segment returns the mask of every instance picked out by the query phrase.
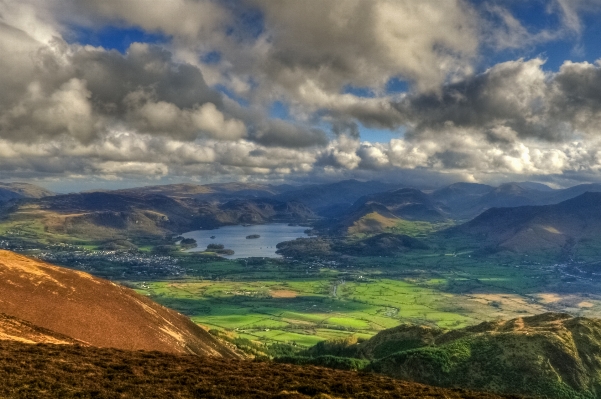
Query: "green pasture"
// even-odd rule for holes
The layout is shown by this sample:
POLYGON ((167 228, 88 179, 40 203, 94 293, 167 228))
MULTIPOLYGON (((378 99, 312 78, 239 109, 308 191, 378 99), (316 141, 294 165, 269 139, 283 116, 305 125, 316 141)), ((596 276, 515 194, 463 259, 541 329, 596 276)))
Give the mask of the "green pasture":
POLYGON ((360 270, 344 271, 321 268, 308 278, 299 278, 299 273, 285 272, 276 264, 266 264, 254 269, 262 278, 253 279, 251 269, 240 270, 240 262, 208 262, 196 269, 200 273, 216 275, 219 270, 228 270, 217 279, 198 277, 172 281, 132 282, 139 292, 150 297, 156 301, 190 316, 196 322, 207 327, 234 331, 242 337, 265 342, 292 342, 302 346, 312 345, 320 340, 345 337, 352 334, 369 337, 384 329, 406 322, 434 325, 445 328, 459 328, 495 318, 538 313, 544 309, 525 300, 524 293, 531 291, 540 280, 533 269, 465 262, 460 268, 454 262, 443 264, 439 271, 415 269, 416 264, 406 259, 378 260, 375 270, 360 270))

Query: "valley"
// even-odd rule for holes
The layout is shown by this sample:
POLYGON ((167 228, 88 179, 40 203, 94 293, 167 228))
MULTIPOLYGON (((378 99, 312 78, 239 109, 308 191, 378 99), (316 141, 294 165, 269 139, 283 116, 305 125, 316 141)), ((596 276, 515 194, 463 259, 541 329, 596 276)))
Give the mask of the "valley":
POLYGON ((583 276, 574 276, 565 264, 541 264, 525 260, 506 263, 476 260, 465 255, 427 255, 407 259, 367 258, 352 262, 332 264, 327 261, 300 262, 281 260, 228 261, 209 262, 186 269, 187 277, 161 280, 127 281, 132 287, 156 301, 187 315, 200 324, 233 332, 241 337, 268 344, 278 342, 309 346, 322 340, 352 336, 369 337, 384 329, 406 322, 448 328, 459 328, 490 320, 537 314, 549 311, 560 311, 582 316, 597 317, 601 314, 601 279, 593 279, 583 276))
MULTIPOLYGON (((336 342, 368 342, 403 324, 440 331, 463 331, 486 322, 529 317, 551 312, 594 318, 601 317, 601 271, 599 267, 601 193, 572 190, 573 198, 561 190, 540 190, 540 186, 514 185, 496 187, 460 184, 431 192, 352 181, 319 187, 310 186, 308 205, 295 200, 303 197, 298 189, 235 185, 211 187, 169 186, 9 200, 1 205, 0 246, 51 263, 104 278, 131 289, 147 299, 183 314, 240 354, 259 359, 357 369, 367 366, 366 359, 340 358, 325 360, 302 360, 307 351, 336 342), (231 249, 238 242, 252 249, 271 239, 270 256, 236 257, 231 249), (467 204, 480 206, 480 213, 469 219, 467 204), (527 202, 524 206, 490 207, 486 204, 517 204, 527 202), (340 187, 353 188, 340 198, 335 194, 340 187)), ((395 366, 382 361, 381 371, 397 377, 395 366)), ((410 378, 436 385, 436 377, 416 375, 410 378)), ((471 388, 493 389, 475 384, 471 388)))
MULTIPOLYGON (((550 242, 528 226, 512 230, 512 223, 533 220, 534 226, 546 223, 548 235, 552 229, 567 231, 566 223, 581 216, 553 214, 574 208, 570 204, 520 208, 495 208, 463 225, 461 219, 465 213, 460 204, 515 203, 547 202, 568 194, 535 186, 505 185, 495 189, 482 185, 456 184, 429 194, 413 189, 400 189, 375 183, 350 181, 327 186, 310 186, 304 191, 244 184, 207 186, 177 185, 13 201, 4 206, 4 218, 0 223, 0 244, 54 263, 84 271, 125 284, 154 300, 188 315, 197 323, 265 344, 284 343, 306 347, 324 340, 354 335, 367 338, 402 321, 448 328, 460 328, 488 320, 557 311, 589 316, 601 315, 601 279, 596 273, 595 259, 597 240, 576 239, 568 255, 565 244, 568 235, 550 242), (283 211, 292 222, 313 225, 312 236, 278 244, 279 258, 225 259, 199 247, 188 253, 178 242, 178 235, 203 223, 234 223, 233 219, 260 222, 283 211), (522 252, 507 242, 526 244, 525 233, 544 241, 540 251, 530 248, 522 252), (300 203, 275 211, 282 201, 307 197, 310 208, 300 203), (349 190, 343 197, 335 195, 342 188, 349 190), (494 225, 494 234, 487 232, 494 225)), ((586 207, 597 208, 597 193, 570 200, 582 202, 579 213, 593 215, 586 207)), ((597 234, 572 224, 570 234, 597 234)), ((245 245, 257 245, 258 240, 247 240, 242 232, 240 239, 245 245)), ((219 242, 220 230, 204 230, 207 237, 211 233, 219 242)))

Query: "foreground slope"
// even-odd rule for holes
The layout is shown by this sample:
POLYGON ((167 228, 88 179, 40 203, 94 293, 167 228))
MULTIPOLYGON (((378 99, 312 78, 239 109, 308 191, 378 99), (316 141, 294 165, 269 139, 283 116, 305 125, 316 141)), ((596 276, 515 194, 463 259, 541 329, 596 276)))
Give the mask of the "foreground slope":
POLYGON ((292 398, 298 399, 307 398, 399 398, 502 399, 499 395, 476 393, 463 390, 444 389, 395 380, 383 376, 325 369, 311 366, 304 367, 266 362, 256 362, 139 351, 135 352, 102 348, 58 345, 29 345, 17 342, 0 341, 0 397, 21 398, 80 398, 84 397, 107 398, 292 398))
POLYGON ((0 312, 23 319, 37 326, 45 328, 95 346, 137 350, 152 350, 179 353, 190 353, 213 356, 236 357, 234 353, 186 317, 155 303, 129 289, 85 273, 55 266, 7 251, 0 251, 0 312))

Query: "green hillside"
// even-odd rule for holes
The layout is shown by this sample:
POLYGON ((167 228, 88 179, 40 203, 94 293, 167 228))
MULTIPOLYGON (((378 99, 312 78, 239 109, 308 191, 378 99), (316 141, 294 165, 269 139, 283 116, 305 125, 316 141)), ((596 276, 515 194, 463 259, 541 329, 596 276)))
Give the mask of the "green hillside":
POLYGON ((412 325, 403 325, 383 331, 367 341, 362 342, 351 339, 321 343, 308 350, 305 354, 315 359, 330 356, 346 357, 371 360, 366 369, 397 378, 445 387, 459 387, 508 394, 518 394, 543 398, 566 399, 579 399, 598 398, 601 393, 601 320, 572 316, 560 313, 545 313, 540 315, 513 319, 506 321, 487 322, 458 330, 446 331, 438 328, 412 325))

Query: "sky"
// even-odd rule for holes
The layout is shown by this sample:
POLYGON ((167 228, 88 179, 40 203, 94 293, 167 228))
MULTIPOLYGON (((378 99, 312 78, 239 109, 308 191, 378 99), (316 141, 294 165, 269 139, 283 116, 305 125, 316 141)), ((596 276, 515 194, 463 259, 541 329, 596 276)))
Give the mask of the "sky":
POLYGON ((67 0, 0 0, 0 181, 29 181, 61 192, 184 182, 209 183, 226 181, 280 183, 324 182, 352 178, 398 182, 421 187, 436 187, 457 181, 497 184, 510 181, 538 181, 558 188, 601 179, 601 0, 67 0))

